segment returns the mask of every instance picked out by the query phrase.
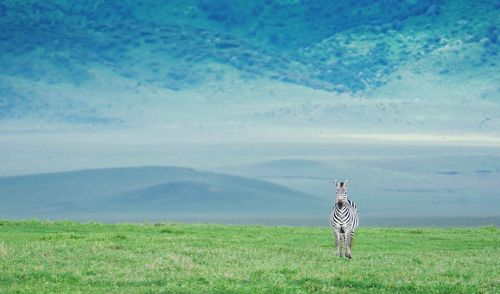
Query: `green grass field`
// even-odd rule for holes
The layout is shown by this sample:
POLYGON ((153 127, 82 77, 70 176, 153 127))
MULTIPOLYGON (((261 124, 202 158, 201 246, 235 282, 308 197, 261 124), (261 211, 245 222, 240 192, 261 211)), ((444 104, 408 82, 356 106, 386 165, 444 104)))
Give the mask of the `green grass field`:
POLYGON ((71 292, 122 293, 222 293, 281 293, 342 292, 357 293, 369 292, 434 293, 500 293, 500 232, 497 226, 447 229, 437 228, 359 228, 354 243, 352 260, 336 257, 334 253, 333 239, 329 228, 206 225, 166 224, 123 224, 113 225, 93 223, 22 221, 0 221, 0 292, 63 293, 71 292))

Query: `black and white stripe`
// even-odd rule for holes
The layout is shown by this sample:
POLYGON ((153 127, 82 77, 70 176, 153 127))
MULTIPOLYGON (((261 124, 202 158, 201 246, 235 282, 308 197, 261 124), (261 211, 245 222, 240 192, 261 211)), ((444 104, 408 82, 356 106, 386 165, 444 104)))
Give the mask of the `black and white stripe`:
POLYGON ((359 221, 356 204, 352 200, 347 197, 347 185, 348 181, 347 180, 343 182, 339 182, 335 181, 337 194, 335 204, 332 212, 330 216, 330 224, 333 229, 333 232, 335 237, 337 254, 342 257, 343 253, 342 247, 345 245, 346 253, 346 257, 350 258, 352 257, 351 250, 352 241, 354 236, 355 229, 357 228, 359 221))
POLYGON ((357 228, 359 220, 358 217, 356 204, 351 200, 346 197, 346 204, 335 203, 330 219, 330 224, 333 228, 337 227, 341 228, 345 231, 350 230, 348 231, 353 231, 357 228))

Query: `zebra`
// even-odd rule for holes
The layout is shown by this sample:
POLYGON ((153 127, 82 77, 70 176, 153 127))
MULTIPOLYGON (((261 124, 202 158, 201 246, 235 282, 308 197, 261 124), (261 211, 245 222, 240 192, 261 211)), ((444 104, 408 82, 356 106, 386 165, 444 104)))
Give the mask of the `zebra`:
POLYGON ((333 229, 333 233, 335 238, 336 248, 336 254, 342 258, 343 254, 342 246, 345 245, 347 258, 352 258, 351 247, 355 229, 357 228, 359 222, 356 204, 347 197, 347 192, 348 180, 337 182, 339 181, 335 180, 336 192, 336 201, 333 207, 333 211, 330 215, 330 224, 333 229))

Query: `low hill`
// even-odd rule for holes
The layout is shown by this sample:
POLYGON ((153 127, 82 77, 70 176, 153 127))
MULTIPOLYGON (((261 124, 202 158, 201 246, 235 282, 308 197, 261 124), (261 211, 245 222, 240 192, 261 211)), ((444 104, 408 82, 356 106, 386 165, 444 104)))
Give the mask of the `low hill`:
MULTIPOLYGON (((376 218, 401 218, 392 220, 393 225, 401 225, 410 223, 424 225, 463 225, 479 223, 488 224, 500 221, 496 207, 500 206, 498 176, 500 172, 500 157, 496 156, 476 154, 472 155, 458 154, 453 155, 449 148, 441 152, 416 153, 394 156, 376 156, 364 158, 346 156, 342 158, 318 160, 300 159, 301 158, 269 161, 246 165, 229 166, 219 169, 224 172, 271 182, 314 195, 330 203, 335 199, 334 179, 350 181, 348 195, 357 203, 362 219, 362 223, 370 225, 379 224, 376 218), (407 221, 401 220, 408 217, 407 221)), ((383 224, 389 225, 390 221, 383 224)))
POLYGON ((234 215, 253 217, 293 215, 306 215, 314 212, 321 211, 322 203, 318 198, 275 184, 248 178, 198 171, 191 169, 172 167, 137 167, 79 171, 0 178, 0 215, 5 218, 28 218, 37 217, 55 219, 67 218, 76 219, 123 220, 129 221, 135 219, 168 219, 188 215, 194 218, 234 215))

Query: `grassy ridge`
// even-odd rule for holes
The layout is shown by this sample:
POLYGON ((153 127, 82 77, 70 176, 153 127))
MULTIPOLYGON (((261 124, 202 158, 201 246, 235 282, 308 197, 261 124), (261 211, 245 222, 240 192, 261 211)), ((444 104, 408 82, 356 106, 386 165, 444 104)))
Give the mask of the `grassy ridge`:
POLYGON ((353 249, 354 260, 341 259, 335 256, 330 230, 326 228, 161 224, 128 224, 110 225, 91 223, 24 221, 20 222, 0 221, 0 292, 113 292, 117 293, 142 292, 285 292, 298 293, 321 292, 415 292, 492 293, 500 291, 500 236, 497 226, 462 229, 410 229, 362 228, 358 230, 353 249))

